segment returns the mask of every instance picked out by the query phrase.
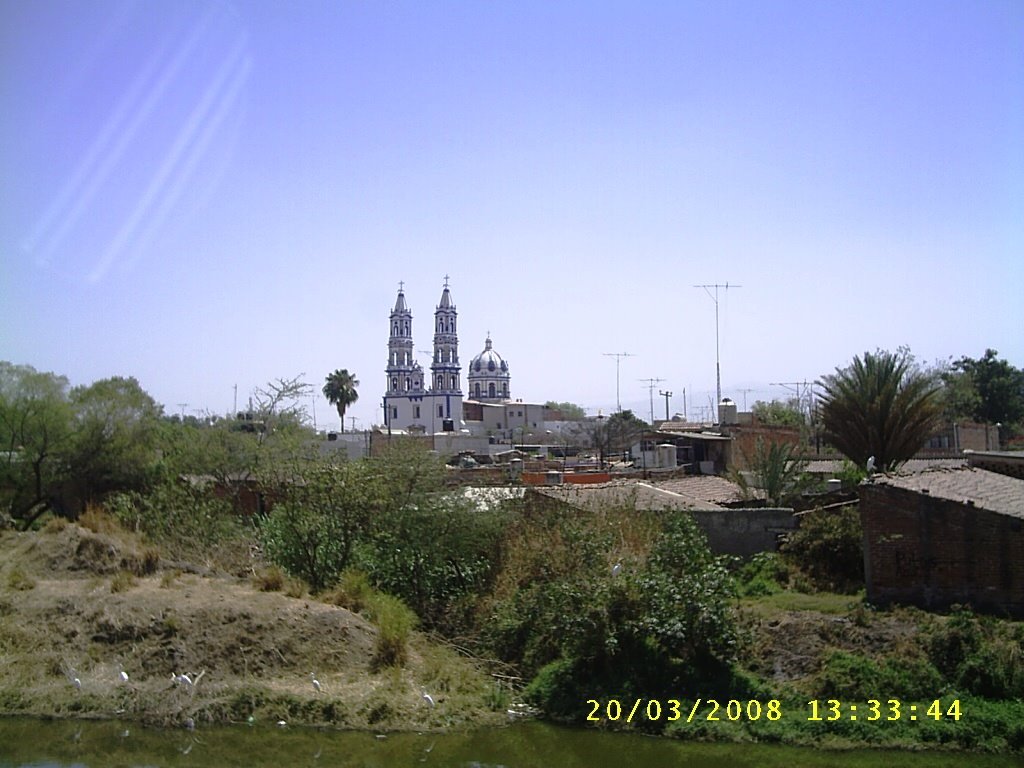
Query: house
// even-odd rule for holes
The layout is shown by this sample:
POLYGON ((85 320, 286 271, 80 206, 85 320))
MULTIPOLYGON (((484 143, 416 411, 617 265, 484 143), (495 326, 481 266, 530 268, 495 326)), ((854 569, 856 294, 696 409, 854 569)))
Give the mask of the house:
POLYGON ((879 604, 908 603, 931 609, 966 603, 975 609, 1024 619, 1024 480, 975 467, 933 469, 915 474, 878 475, 859 487, 868 601, 879 604))

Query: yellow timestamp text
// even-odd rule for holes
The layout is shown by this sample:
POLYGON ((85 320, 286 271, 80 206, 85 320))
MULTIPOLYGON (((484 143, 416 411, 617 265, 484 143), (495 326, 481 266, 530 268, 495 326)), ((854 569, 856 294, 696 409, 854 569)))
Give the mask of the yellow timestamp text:
POLYGON ((929 717, 935 720, 946 718, 958 721, 963 714, 959 698, 946 702, 936 699, 927 704, 921 703, 905 703, 897 699, 880 700, 870 699, 865 702, 844 702, 834 699, 826 700, 810 700, 807 704, 809 710, 807 720, 835 722, 840 720, 895 721, 902 719, 912 721, 922 720, 929 717))

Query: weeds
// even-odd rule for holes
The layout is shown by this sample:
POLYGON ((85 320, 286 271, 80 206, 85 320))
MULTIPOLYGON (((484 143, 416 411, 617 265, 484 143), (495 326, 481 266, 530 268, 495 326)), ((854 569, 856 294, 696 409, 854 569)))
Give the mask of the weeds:
POLYGON ((35 588, 36 584, 35 580, 20 568, 16 567, 11 569, 8 573, 6 582, 9 589, 17 591, 26 591, 35 588))
POLYGON ((111 593, 118 593, 127 591, 136 585, 137 581, 134 575, 128 571, 120 571, 111 578, 110 589, 111 593))

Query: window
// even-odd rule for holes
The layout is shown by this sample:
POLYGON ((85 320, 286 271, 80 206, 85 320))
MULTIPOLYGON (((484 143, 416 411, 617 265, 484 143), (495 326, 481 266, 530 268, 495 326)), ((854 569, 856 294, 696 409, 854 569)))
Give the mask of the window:
POLYGON ((444 414, 442 405, 438 405, 438 417, 443 418, 444 414))
POLYGON ((480 383, 478 382, 476 383, 475 384, 475 395, 478 399, 482 391, 481 390, 480 383))
POLYGON ((392 411, 392 418, 397 420, 398 416, 398 408, 393 406, 392 411))
POLYGON ((397 390, 398 386, 398 381, 397 377, 393 377, 391 381, 391 386, 392 390, 397 390))
POLYGON ((405 384, 405 388, 407 391, 411 389, 411 379, 408 377, 406 377, 405 384))
POLYGON ((451 388, 454 389, 458 389, 458 381, 456 376, 452 376, 451 379, 451 388))
POLYGON ((495 384, 493 382, 488 385, 489 398, 490 397, 492 398, 496 396, 495 384))
POLYGON ((420 406, 415 406, 414 409, 415 418, 418 419, 420 418, 420 406))

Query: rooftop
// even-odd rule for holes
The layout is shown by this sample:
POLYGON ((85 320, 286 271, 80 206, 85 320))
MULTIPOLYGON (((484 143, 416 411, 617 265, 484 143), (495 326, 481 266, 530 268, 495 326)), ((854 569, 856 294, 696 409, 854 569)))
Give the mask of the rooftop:
POLYGON ((981 469, 966 467, 932 469, 914 474, 875 475, 869 482, 874 485, 883 485, 929 495, 933 497, 974 506, 986 510, 1024 519, 1024 480, 981 469))
POLYGON ((533 489, 546 496, 583 509, 596 510, 608 505, 619 505, 646 510, 661 510, 698 509, 702 510, 723 509, 718 504, 695 497, 675 492, 641 482, 627 480, 591 485, 538 486, 533 489))

